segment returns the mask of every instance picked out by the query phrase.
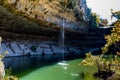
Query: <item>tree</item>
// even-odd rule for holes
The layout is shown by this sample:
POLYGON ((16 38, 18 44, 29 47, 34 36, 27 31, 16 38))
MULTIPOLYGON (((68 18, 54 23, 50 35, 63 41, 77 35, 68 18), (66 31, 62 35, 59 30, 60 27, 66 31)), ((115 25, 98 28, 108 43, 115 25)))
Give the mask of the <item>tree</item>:
POLYGON ((74 9, 74 8, 76 5, 77 0, 63 0, 62 2, 64 7, 67 8, 69 8, 74 9))
MULTIPOLYGON (((112 10, 111 12, 113 15, 112 16, 117 18, 118 19, 114 24, 114 29, 113 27, 111 35, 106 36, 105 38, 107 42, 105 46, 106 47, 101 48, 103 49, 103 53, 107 52, 109 47, 112 45, 116 45, 116 48, 118 44, 119 45, 120 41, 120 20, 119 15, 120 17, 120 11, 116 12, 113 13, 112 10)), ((117 47, 119 48, 120 48, 120 47, 117 47)))
POLYGON ((90 22, 90 26, 94 27, 98 27, 100 23, 100 18, 99 17, 96 13, 92 13, 90 20, 89 24, 90 22))
MULTIPOLYGON (((86 65, 84 66, 88 65, 86 66, 96 65, 98 69, 98 73, 96 74, 100 74, 97 76, 105 76, 109 77, 111 76, 106 76, 111 73, 112 73, 113 76, 113 74, 116 76, 110 78, 112 79, 109 80, 120 80, 120 65, 119 67, 120 63, 120 19, 118 16, 118 19, 115 23, 110 35, 105 36, 106 42, 106 43, 102 49, 102 54, 99 56, 94 56, 90 53, 88 53, 86 54, 86 58, 83 60, 81 64, 86 65), (117 52, 116 50, 114 55, 111 55, 111 52, 109 53, 110 55, 106 56, 108 57, 104 56, 106 52, 108 52, 110 46, 113 46, 111 45, 115 45, 115 47, 119 49, 118 50, 117 52), (102 73, 102 74, 99 73, 103 72, 102 73)), ((116 15, 120 16, 120 14, 118 14, 116 15)))
POLYGON ((100 25, 103 26, 107 26, 108 22, 108 20, 106 19, 101 19, 100 25))
POLYGON ((113 16, 114 17, 118 19, 120 19, 120 11, 114 12, 113 13, 113 9, 111 9, 111 15, 112 13, 111 18, 111 20, 113 16))

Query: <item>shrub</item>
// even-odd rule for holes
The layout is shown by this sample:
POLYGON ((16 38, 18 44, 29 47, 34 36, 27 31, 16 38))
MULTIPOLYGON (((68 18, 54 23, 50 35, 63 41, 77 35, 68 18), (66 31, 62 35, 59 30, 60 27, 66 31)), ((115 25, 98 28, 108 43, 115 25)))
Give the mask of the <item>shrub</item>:
POLYGON ((119 46, 120 40, 120 20, 119 20, 115 23, 114 27, 111 32, 112 32, 111 35, 109 35, 105 36, 106 42, 107 42, 103 48, 102 49, 102 54, 99 56, 93 56, 90 52, 86 54, 86 58, 80 63, 85 66, 89 66, 96 65, 96 67, 97 65, 99 76, 102 71, 102 76, 105 75, 107 75, 111 73, 113 74, 114 73, 118 75, 120 75, 120 52, 118 51, 116 51, 116 54, 111 56, 110 59, 108 54, 106 58, 105 55, 105 53, 110 49, 108 48, 112 45, 115 45, 115 47, 120 48, 119 46))

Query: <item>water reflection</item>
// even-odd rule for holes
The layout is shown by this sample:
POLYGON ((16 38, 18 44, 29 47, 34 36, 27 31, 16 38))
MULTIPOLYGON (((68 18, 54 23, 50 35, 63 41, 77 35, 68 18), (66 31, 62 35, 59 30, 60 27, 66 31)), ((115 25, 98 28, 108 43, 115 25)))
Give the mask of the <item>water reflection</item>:
POLYGON ((41 56, 43 55, 39 55, 37 56, 29 56, 15 57, 10 57, 6 58, 3 60, 5 65, 5 67, 6 69, 11 68, 12 68, 13 74, 16 74, 21 73, 25 71, 30 70, 36 68, 34 69, 49 65, 53 64, 61 60, 62 60, 62 56, 60 55, 49 55, 41 56))
POLYGON ((66 61, 63 61, 63 57, 60 53, 59 55, 46 55, 42 56, 44 55, 29 56, 14 57, 10 57, 4 58, 4 61, 3 59, 5 66, 6 70, 7 69, 11 68, 12 70, 12 74, 14 74, 21 77, 22 76, 23 76, 33 71, 34 70, 35 70, 44 66, 46 66, 54 64, 59 62, 58 66, 59 65, 62 65, 60 66, 64 65, 63 68, 66 69, 67 69, 68 65, 69 64, 64 63, 67 61, 65 60, 71 60, 76 59, 81 57, 82 56, 69 55, 65 56, 64 60, 66 61))

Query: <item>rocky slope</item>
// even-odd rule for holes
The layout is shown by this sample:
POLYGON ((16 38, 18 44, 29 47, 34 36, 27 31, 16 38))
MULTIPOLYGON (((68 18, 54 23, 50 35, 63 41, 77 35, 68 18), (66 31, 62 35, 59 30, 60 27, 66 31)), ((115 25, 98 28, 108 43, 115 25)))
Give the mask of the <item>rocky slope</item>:
POLYGON ((56 27, 57 28, 48 27, 47 28, 48 24, 46 23, 45 25, 46 27, 42 26, 37 25, 36 23, 29 20, 23 17, 19 16, 17 16, 13 14, 4 8, 5 7, 0 6, 0 35, 4 38, 15 38, 13 39, 18 38, 19 40, 22 36, 22 38, 27 37, 27 38, 31 36, 34 38, 35 38, 39 37, 37 36, 38 34, 40 38, 41 35, 41 37, 47 35, 45 36, 50 37, 54 35, 54 33, 58 32, 58 28, 56 27))
MULTIPOLYGON (((63 26, 61 25, 63 25, 63 21, 64 19, 65 27, 66 27, 70 29, 78 30, 83 31, 87 31, 86 23, 83 18, 85 13, 88 13, 83 11, 84 9, 82 8, 81 10, 81 7, 79 3, 83 1, 81 0, 67 0, 63 1, 59 0, 1 0, 2 4, 8 9, 16 14, 20 14, 18 15, 29 18, 31 20, 33 20, 39 24, 39 25, 44 26, 46 27, 45 23, 46 24, 50 24, 46 26, 48 27, 57 27, 53 25, 63 26)), ((82 3, 82 5, 86 5, 86 3, 82 3)), ((85 10, 86 9, 88 8, 84 6, 85 10)))
POLYGON ((86 14, 85 14, 88 8, 87 7, 83 0, 67 0, 63 1, 59 0, 0 0, 0 35, 5 38, 14 38, 14 37, 18 38, 23 37, 23 38, 28 37, 26 38, 30 37, 42 39, 54 38, 59 36, 60 29, 63 25, 64 22, 65 29, 68 34, 72 34, 76 32, 87 32, 88 30, 87 23, 85 20, 86 14))

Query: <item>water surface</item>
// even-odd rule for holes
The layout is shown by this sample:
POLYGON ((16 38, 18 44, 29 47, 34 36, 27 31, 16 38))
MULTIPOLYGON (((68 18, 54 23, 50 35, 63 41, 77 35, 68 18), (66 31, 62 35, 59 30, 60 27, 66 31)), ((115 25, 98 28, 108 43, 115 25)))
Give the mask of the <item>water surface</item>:
POLYGON ((41 67, 51 65, 56 63, 62 59, 60 55, 47 55, 43 56, 41 55, 38 55, 34 56, 26 56, 16 57, 12 57, 4 58, 4 61, 3 59, 5 66, 6 70, 7 69, 11 68, 12 70, 12 74, 16 74, 15 75, 20 77, 25 75, 34 70, 34 69, 41 68, 41 67))
POLYGON ((90 75, 92 73, 97 71, 97 68, 95 67, 87 67, 79 65, 82 59, 76 59, 78 60, 73 60, 65 62, 58 62, 57 64, 49 66, 44 67, 37 69, 26 75, 21 78, 21 80, 94 80, 94 77, 90 75), (83 71, 86 75, 82 75, 83 71))
MULTIPOLYGON (((37 55, 35 56, 26 56, 16 57, 12 57, 4 58, 4 61, 3 59, 5 66, 6 70, 7 69, 11 68, 12 70, 12 74, 14 74, 19 77, 21 77, 33 71, 33 70, 37 70, 36 69, 50 65, 56 64, 57 62, 62 61, 63 58, 61 58, 64 56, 60 55, 43 55, 45 56, 41 55, 37 55)), ((70 56, 64 58, 65 60, 69 60, 79 58, 79 56, 72 56, 74 55, 70 56)))

